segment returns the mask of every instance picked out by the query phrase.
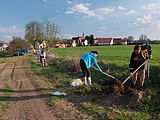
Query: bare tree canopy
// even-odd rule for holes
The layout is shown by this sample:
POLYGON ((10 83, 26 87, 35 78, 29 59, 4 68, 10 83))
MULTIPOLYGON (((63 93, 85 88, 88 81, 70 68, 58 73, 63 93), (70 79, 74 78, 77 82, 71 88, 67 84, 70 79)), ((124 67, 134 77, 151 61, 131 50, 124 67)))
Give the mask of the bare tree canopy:
POLYGON ((13 54, 13 52, 16 52, 14 51, 19 50, 23 48, 29 48, 30 47, 30 43, 29 42, 18 37, 14 37, 12 38, 13 40, 9 43, 10 45, 8 51, 9 54, 13 54))
POLYGON ((33 21, 29 22, 31 23, 26 24, 25 28, 26 30, 25 39, 32 43, 32 45, 36 42, 34 41, 39 41, 37 42, 42 43, 43 40, 47 41, 50 44, 54 44, 54 43, 58 37, 58 36, 61 32, 60 31, 60 27, 53 22, 49 21, 48 19, 44 19, 44 21, 43 22, 33 21))

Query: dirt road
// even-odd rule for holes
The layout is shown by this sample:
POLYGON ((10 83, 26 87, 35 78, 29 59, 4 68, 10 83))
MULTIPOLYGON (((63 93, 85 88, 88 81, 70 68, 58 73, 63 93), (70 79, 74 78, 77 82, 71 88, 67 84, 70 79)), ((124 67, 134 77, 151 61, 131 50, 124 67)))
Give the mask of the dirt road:
POLYGON ((54 114, 52 110, 47 106, 45 102, 47 98, 46 95, 43 94, 39 92, 38 91, 34 86, 31 80, 32 76, 26 73, 26 69, 24 69, 28 66, 25 66, 25 56, 17 56, 9 61, 0 65, 0 104, 5 103, 9 106, 7 109, 0 111, 0 119, 5 120, 54 120, 58 119, 54 117, 54 114), (7 88, 9 87, 12 88, 10 92, 7 88), (12 95, 5 95, 9 92, 12 95))

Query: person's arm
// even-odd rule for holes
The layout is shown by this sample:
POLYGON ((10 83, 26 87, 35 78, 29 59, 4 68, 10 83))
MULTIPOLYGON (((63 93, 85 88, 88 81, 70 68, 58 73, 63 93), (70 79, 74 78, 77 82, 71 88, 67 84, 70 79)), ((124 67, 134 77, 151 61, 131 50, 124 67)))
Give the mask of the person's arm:
POLYGON ((96 68, 100 71, 102 71, 96 61, 96 58, 93 58, 93 63, 96 68))
POLYGON ((132 72, 134 71, 134 58, 135 56, 133 52, 131 55, 129 66, 129 71, 132 72))
POLYGON ((149 59, 152 59, 152 50, 150 45, 149 44, 147 51, 148 51, 149 59))

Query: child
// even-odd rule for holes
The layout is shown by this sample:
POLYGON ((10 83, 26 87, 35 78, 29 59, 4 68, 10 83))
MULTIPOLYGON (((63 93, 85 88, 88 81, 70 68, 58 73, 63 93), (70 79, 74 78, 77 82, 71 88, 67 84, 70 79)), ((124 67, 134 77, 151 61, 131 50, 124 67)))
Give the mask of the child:
POLYGON ((82 56, 82 58, 80 60, 80 66, 83 73, 84 81, 84 85, 85 83, 87 86, 89 83, 89 87, 92 87, 91 80, 91 76, 90 67, 94 64, 95 67, 100 71, 102 71, 98 65, 96 61, 96 57, 98 57, 98 52, 96 51, 93 51, 89 52, 82 56), (88 77, 88 84, 87 84, 87 79, 88 77))

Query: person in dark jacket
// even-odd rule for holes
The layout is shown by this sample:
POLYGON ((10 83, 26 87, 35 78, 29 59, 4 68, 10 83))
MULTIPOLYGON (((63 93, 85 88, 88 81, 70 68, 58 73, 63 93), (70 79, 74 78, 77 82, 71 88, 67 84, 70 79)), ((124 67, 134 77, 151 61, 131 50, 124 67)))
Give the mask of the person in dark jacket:
POLYGON ((151 47, 146 46, 142 45, 143 46, 137 45, 135 45, 134 50, 131 55, 130 63, 129 65, 129 69, 131 73, 132 79, 132 87, 135 87, 136 81, 137 81, 138 71, 140 71, 140 85, 141 83, 140 89, 143 89, 143 87, 145 79, 145 72, 147 69, 147 63, 140 68, 135 74, 132 74, 132 72, 136 70, 139 66, 145 62, 148 58, 151 59, 152 57, 151 53, 152 53, 151 47), (147 52, 149 55, 149 57, 147 57, 147 52))
POLYGON ((96 61, 96 59, 98 56, 98 52, 96 51, 92 51, 90 52, 89 52, 85 54, 84 54, 80 60, 80 66, 83 73, 84 80, 84 84, 85 84, 88 85, 90 86, 88 87, 92 87, 91 81, 91 77, 90 66, 91 68, 93 64, 98 70, 102 72, 102 71, 96 61), (87 80, 88 80, 88 84, 87 84, 87 80))
POLYGON ((139 57, 141 50, 141 46, 139 45, 135 45, 134 48, 134 50, 131 55, 129 67, 130 73, 131 71, 130 75, 132 76, 132 87, 134 87, 136 83, 138 74, 138 70, 135 74, 132 74, 132 72, 133 72, 137 69, 139 65, 138 66, 139 62, 139 57))
MULTIPOLYGON (((143 43, 141 47, 141 52, 140 56, 139 65, 140 65, 148 59, 152 59, 152 50, 150 45, 148 44, 150 43, 143 43)), ((139 88, 143 89, 143 87, 145 80, 145 74, 147 69, 148 63, 145 64, 145 65, 141 67, 141 74, 142 74, 140 79, 141 81, 141 87, 139 88)))

